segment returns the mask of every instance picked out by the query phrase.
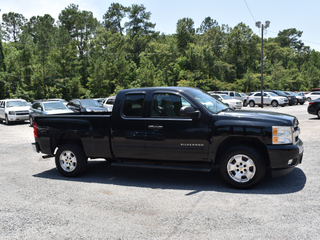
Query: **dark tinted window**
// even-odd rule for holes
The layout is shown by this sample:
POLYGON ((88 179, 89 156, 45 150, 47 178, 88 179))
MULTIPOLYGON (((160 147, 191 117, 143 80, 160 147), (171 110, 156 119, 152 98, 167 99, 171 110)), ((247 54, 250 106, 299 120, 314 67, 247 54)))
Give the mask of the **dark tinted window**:
POLYGON ((155 94, 153 98, 153 102, 151 116, 155 117, 159 116, 168 117, 179 117, 180 115, 180 110, 182 106, 183 106, 185 101, 179 96, 171 94, 167 94, 163 93, 164 94, 155 94))
POLYGON ((124 100, 122 113, 123 113, 124 116, 129 117, 142 117, 143 103, 144 103, 145 95, 143 94, 130 94, 126 95, 124 100))
POLYGON ((42 107, 40 103, 38 102, 37 102, 33 104, 32 107, 33 109, 42 110, 42 107))

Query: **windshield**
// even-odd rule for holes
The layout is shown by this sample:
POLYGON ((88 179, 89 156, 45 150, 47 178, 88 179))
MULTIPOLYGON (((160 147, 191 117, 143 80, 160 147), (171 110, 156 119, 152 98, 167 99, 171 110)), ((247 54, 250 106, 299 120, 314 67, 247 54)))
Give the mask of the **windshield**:
POLYGON ((287 95, 285 93, 279 90, 278 90, 275 92, 279 95, 287 95))
POLYGON ((17 100, 19 101, 9 101, 8 100, 7 105, 8 109, 10 107, 18 107, 29 106, 27 102, 25 101, 21 101, 17 100))
POLYGON ((229 107, 223 103, 215 99, 211 96, 205 93, 200 90, 195 89, 191 89, 186 91, 193 97, 208 110, 212 113, 216 113, 224 110, 229 109, 229 107))
POLYGON ((102 107, 101 104, 99 104, 96 100, 90 99, 84 99, 80 101, 82 102, 81 103, 83 107, 102 107))
POLYGON ((272 96, 278 96, 278 95, 272 92, 270 92, 269 95, 272 96))
POLYGON ((219 95, 224 99, 234 99, 228 95, 219 95))
POLYGON ((62 102, 56 101, 57 102, 43 103, 44 107, 45 110, 47 111, 56 110, 67 109, 67 108, 62 102))

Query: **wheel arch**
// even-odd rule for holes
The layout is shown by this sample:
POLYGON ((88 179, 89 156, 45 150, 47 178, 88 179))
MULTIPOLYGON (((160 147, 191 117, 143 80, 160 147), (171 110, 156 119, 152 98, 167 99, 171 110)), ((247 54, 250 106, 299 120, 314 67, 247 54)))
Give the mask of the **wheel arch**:
POLYGON ((217 150, 216 156, 215 159, 215 164, 219 166, 220 159, 221 157, 228 149, 238 145, 244 145, 248 147, 256 149, 261 155, 267 167, 270 165, 270 160, 267 148, 266 146, 260 139, 252 137, 230 137, 221 142, 217 150))
POLYGON ((63 134, 55 135, 51 136, 51 141, 50 139, 51 144, 50 149, 51 147, 51 152, 55 154, 58 148, 63 145, 70 143, 71 144, 75 144, 79 146, 83 149, 84 149, 83 144, 81 139, 77 134, 71 133, 61 133, 63 134))

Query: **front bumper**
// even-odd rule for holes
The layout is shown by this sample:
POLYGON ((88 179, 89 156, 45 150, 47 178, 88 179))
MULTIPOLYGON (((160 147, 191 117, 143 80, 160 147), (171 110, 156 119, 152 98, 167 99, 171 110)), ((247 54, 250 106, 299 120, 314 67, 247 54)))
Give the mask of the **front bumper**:
POLYGON ((303 146, 303 142, 299 139, 297 143, 298 144, 290 145, 268 145, 267 147, 269 155, 272 174, 273 177, 284 175, 290 172, 294 169, 294 167, 301 163, 302 163, 302 159, 304 150, 303 146))
POLYGON ((8 116, 8 120, 11 121, 22 121, 29 120, 29 114, 27 115, 6 115, 8 116))

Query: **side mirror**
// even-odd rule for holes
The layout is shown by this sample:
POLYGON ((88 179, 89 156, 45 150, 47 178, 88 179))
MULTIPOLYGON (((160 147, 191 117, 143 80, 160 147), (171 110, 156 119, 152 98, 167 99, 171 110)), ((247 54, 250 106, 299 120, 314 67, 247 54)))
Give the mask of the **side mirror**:
POLYGON ((195 119, 199 118, 200 114, 200 112, 196 109, 193 107, 189 106, 185 106, 180 109, 180 116, 183 117, 195 119))

